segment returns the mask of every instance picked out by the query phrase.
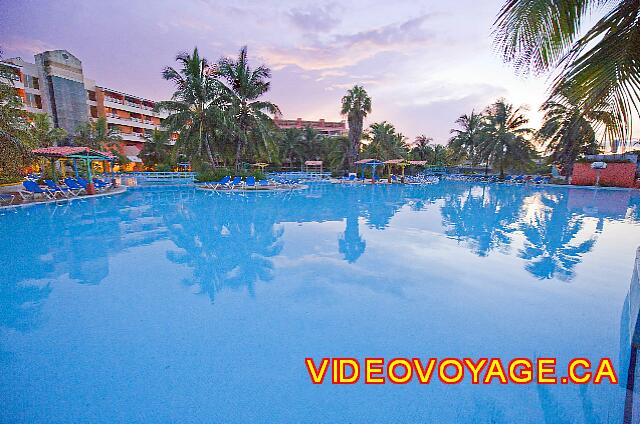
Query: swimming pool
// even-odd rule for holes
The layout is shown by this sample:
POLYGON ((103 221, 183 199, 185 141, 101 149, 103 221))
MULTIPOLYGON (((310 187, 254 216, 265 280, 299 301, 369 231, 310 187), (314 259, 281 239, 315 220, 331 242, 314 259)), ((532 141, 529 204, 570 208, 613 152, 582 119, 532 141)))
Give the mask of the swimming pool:
POLYGON ((357 186, 313 184, 305 191, 219 194, 186 187, 136 188, 117 196, 0 211, 0 390, 2 422, 541 422, 622 422, 624 413, 626 374, 629 361, 629 288, 636 248, 640 242, 640 195, 629 191, 600 190, 443 182, 430 186, 357 186), (578 356, 612 358, 621 379, 620 385, 446 385, 436 382, 429 385, 311 385, 304 363, 304 357, 558 357, 559 361, 578 356))

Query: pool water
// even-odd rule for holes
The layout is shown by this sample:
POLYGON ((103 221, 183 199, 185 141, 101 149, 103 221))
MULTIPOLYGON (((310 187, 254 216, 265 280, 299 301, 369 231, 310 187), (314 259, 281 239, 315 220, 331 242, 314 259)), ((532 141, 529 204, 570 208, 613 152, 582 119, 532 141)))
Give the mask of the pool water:
POLYGON ((177 422, 623 422, 630 351, 630 301, 628 296, 636 249, 640 243, 640 196, 638 192, 442 182, 431 186, 356 186, 315 184, 301 191, 221 194, 185 187, 133 188, 124 194, 65 203, 0 210, 0 422, 50 423, 177 422), (575 357, 610 357, 621 380, 619 385, 471 385, 467 378, 463 384, 351 385, 311 384, 303 358, 342 357, 472 357, 557 357, 559 363, 575 357))

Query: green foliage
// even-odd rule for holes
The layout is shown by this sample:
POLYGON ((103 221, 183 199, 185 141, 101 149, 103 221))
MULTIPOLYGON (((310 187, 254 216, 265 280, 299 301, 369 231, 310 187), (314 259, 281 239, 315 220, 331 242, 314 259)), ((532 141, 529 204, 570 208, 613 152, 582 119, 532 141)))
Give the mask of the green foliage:
POLYGON ((584 112, 605 111, 613 118, 606 123, 609 136, 628 141, 632 132, 632 121, 640 109, 640 2, 623 0, 604 1, 588 0, 571 0, 550 2, 545 0, 507 0, 497 18, 495 25, 495 43, 501 51, 505 61, 513 63, 519 72, 543 72, 559 68, 559 75, 555 80, 549 101, 562 103, 567 107, 576 106, 584 112), (586 19, 601 13, 602 17, 598 20, 586 19))
POLYGON ((359 153, 363 130, 363 123, 364 119, 371 111, 372 102, 368 94, 362 86, 355 85, 342 99, 341 114, 347 116, 349 131, 349 140, 350 144, 347 159, 349 168, 353 167, 353 164, 359 153))
POLYGON ((369 143, 365 146, 362 154, 367 157, 375 158, 384 161, 394 159, 406 158, 408 154, 408 147, 406 143, 406 137, 402 134, 397 132, 394 126, 386 121, 371 124, 365 136, 369 143))

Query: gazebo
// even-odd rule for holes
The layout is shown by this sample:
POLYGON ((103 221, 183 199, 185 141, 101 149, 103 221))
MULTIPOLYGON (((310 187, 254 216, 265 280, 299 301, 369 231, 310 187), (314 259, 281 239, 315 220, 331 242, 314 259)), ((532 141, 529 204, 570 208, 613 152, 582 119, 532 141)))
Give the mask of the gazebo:
POLYGON ((404 159, 391 159, 393 160, 388 160, 383 163, 388 166, 388 181, 391 182, 391 170, 393 166, 398 166, 402 169, 401 170, 402 179, 404 179, 405 171, 405 167, 411 164, 410 163, 410 162, 404 159))
POLYGON ((372 182, 375 181, 375 171, 376 167, 380 166, 384 166, 384 162, 382 162, 376 159, 369 158, 367 159, 362 159, 355 162, 354 163, 356 166, 356 172, 358 166, 361 166, 361 175, 364 180, 364 176, 365 168, 368 166, 372 168, 371 175, 372 173, 372 182))
POLYGON ((323 171, 323 161, 315 160, 308 160, 304 162, 305 170, 305 172, 318 172, 322 173, 323 171))
POLYGON ((263 174, 264 173, 264 169, 270 165, 267 163, 260 162, 252 164, 252 166, 260 168, 260 170, 263 174))
MULTIPOLYGON (((105 163, 110 163, 112 171, 116 158, 113 154, 85 147, 63 146, 56 146, 36 149, 31 151, 34 155, 46 158, 50 160, 52 171, 52 177, 56 181, 56 172, 55 161, 63 163, 67 161, 72 161, 75 177, 79 177, 77 162, 82 161, 86 164, 89 187, 88 193, 94 190, 91 164, 95 161, 99 161, 105 163)), ((65 167, 61 165, 62 176, 65 177, 65 167)))

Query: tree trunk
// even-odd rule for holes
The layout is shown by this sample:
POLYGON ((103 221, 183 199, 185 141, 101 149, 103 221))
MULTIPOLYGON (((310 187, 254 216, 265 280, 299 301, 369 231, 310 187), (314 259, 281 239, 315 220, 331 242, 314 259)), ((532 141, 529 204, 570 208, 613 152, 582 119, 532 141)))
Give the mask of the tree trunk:
POLYGON ((235 167, 237 171, 239 168, 241 152, 242 152, 242 141, 238 136, 236 139, 236 148, 235 167))
POLYGON ((208 134, 206 131, 204 137, 205 147, 209 161, 211 165, 215 165, 214 160, 210 147, 208 138, 208 134))

